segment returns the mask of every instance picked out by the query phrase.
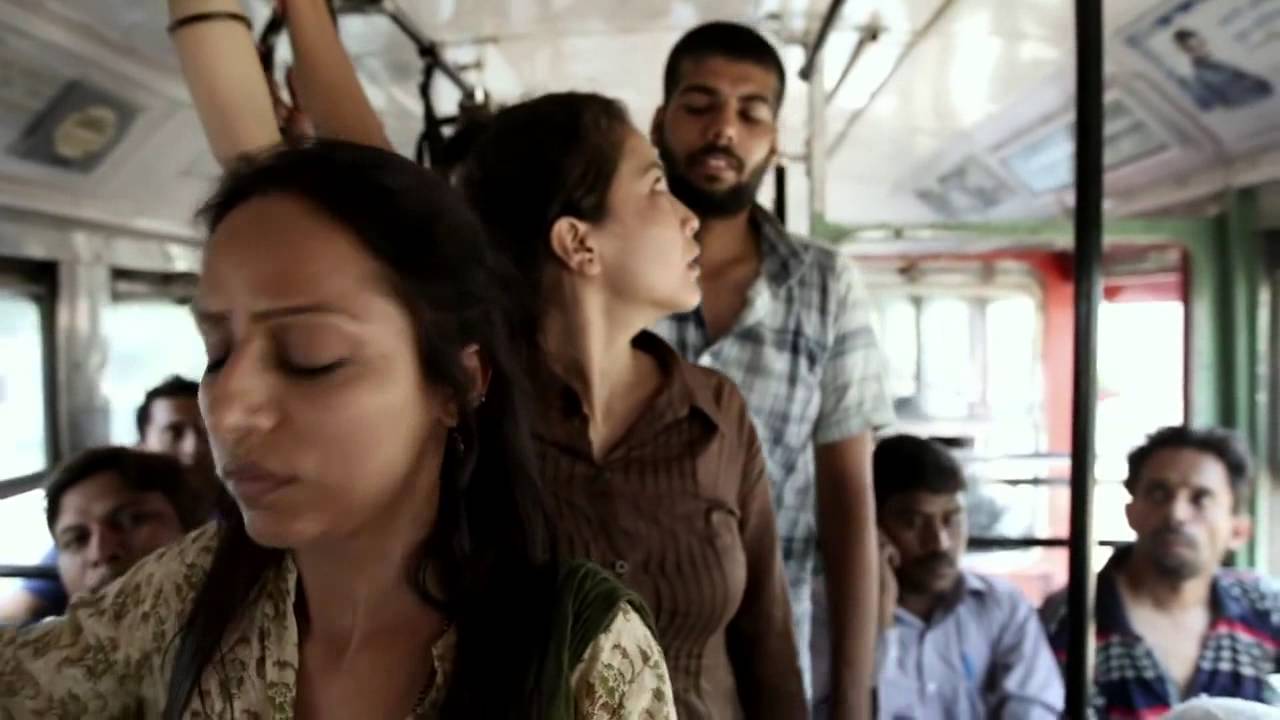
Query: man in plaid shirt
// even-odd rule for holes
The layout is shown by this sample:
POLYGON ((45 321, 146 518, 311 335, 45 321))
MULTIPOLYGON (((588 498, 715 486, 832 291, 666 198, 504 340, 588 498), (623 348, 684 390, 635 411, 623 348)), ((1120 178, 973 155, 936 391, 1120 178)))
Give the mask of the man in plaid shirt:
MULTIPOLYGON (((1266 677, 1280 670, 1280 587, 1255 575, 1220 568, 1224 555, 1246 541, 1251 527, 1247 511, 1250 459, 1240 440, 1224 430, 1171 427, 1160 430, 1130 454, 1127 484, 1133 498, 1125 513, 1138 538, 1133 545, 1119 549, 1098 576, 1095 606, 1097 650, 1092 705, 1096 718, 1161 718, 1182 701, 1201 696, 1228 697, 1273 704, 1278 700, 1266 677)), ((1047 600, 1044 612, 1053 648, 1064 663, 1067 644, 1065 601, 1061 593, 1047 600)))
POLYGON ((868 304, 852 265, 829 248, 790 237, 778 221, 753 202, 757 190, 777 154, 777 119, 786 77, 776 50, 752 29, 730 23, 708 23, 688 32, 671 51, 666 67, 663 104, 654 118, 653 137, 666 165, 672 192, 701 218, 703 305, 694 312, 671 318, 655 329, 687 357, 732 377, 745 396, 763 444, 771 480, 801 664, 808 682, 811 587, 819 551, 825 567, 832 628, 833 707, 837 718, 868 717, 877 599, 877 555, 870 467, 873 429, 893 420, 880 355, 870 321, 868 304))

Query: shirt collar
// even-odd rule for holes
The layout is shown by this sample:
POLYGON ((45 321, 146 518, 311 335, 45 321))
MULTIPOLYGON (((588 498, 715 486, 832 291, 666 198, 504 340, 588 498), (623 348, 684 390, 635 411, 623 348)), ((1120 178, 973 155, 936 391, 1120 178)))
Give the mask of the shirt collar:
MULTIPOLYGON (((719 425, 714 387, 696 374, 699 370, 681 358, 671 346, 657 335, 647 330, 633 338, 632 345, 655 358, 663 374, 663 384, 652 406, 631 434, 654 428, 685 417, 696 410, 714 424, 719 425)), ((536 375, 537 393, 541 410, 538 415, 549 422, 538 424, 534 435, 564 440, 581 433, 574 429, 586 419, 580 398, 570 385, 544 365, 536 375)))
POLYGON ((751 208, 750 220, 759 237, 761 256, 761 275, 771 287, 775 289, 785 287, 798 277, 808 261, 810 252, 808 247, 791 236, 779 220, 757 203, 751 208))
MULTIPOLYGON (((1095 615, 1098 633, 1136 635, 1128 619, 1118 586, 1118 575, 1122 567, 1132 556, 1133 548, 1132 544, 1117 548, 1097 577, 1095 615)), ((1224 571, 1216 572, 1211 584, 1211 611, 1215 619, 1240 620, 1247 614, 1248 608, 1226 591, 1224 585, 1224 571)))
MULTIPOLYGON (((940 604, 932 615, 928 625, 933 626, 937 625, 944 621, 969 599, 976 596, 985 596, 991 591, 990 585, 975 574, 962 570, 960 580, 940 604)), ((917 625, 924 625, 923 621, 899 606, 895 611, 895 619, 917 625)))

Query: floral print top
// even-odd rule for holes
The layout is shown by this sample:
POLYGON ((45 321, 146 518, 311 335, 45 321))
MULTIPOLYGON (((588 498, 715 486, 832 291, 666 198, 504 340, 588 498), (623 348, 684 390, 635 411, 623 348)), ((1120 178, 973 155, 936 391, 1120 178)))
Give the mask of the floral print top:
MULTIPOLYGON (((206 575, 218 537, 217 527, 211 524, 149 557, 111 586, 73 602, 66 616, 21 629, 0 629, 0 720, 96 718, 107 720, 161 717, 177 634, 206 575)), ((293 611, 296 582, 295 564, 287 560, 267 578, 241 623, 226 638, 225 676, 221 680, 208 669, 199 684, 205 701, 193 700, 183 716, 189 720, 236 717, 251 720, 285 720, 293 717, 299 665, 298 629, 293 611)), ((641 618, 625 603, 607 630, 592 644, 571 677, 577 720, 675 720, 672 690, 661 650, 641 618)), ((434 684, 410 720, 436 720, 447 689, 456 637, 451 630, 431 650, 435 663, 434 684)))

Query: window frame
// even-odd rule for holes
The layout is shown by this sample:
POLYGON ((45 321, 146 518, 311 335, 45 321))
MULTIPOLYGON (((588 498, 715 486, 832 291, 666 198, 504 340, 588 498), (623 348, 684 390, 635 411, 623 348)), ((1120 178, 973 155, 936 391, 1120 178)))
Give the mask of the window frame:
MULTIPOLYGON (((878 314, 882 298, 903 298, 914 305, 916 326, 915 394, 908 399, 916 406, 923 407, 924 373, 926 349, 921 326, 925 302, 934 297, 960 299, 970 305, 970 356, 977 366, 981 387, 977 405, 989 409, 991 378, 987 342, 986 307, 993 301, 1013 297, 1030 297, 1034 305, 1036 322, 1034 355, 1038 365, 1042 360, 1044 341, 1044 294, 1035 272, 1024 263, 1014 260, 926 260, 922 261, 896 261, 891 265, 864 262, 863 271, 869 297, 874 299, 878 314)), ((985 423, 989 418, 972 410, 966 417, 922 417, 919 422, 942 427, 958 427, 985 423)))

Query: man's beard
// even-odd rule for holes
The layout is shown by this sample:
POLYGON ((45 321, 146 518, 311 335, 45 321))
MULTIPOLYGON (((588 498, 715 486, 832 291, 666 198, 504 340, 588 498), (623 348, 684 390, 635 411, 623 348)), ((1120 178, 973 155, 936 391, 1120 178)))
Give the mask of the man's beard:
POLYGON ((686 164, 692 164, 702 157, 709 155, 718 155, 723 157, 741 173, 746 163, 731 150, 713 145, 704 146, 683 160, 676 157, 664 141, 659 149, 662 160, 668 172, 668 185, 673 195, 683 203, 701 219, 715 219, 737 214, 747 209, 754 203, 760 186, 768 169, 768 162, 763 162, 749 173, 742 181, 722 190, 709 190, 695 184, 687 175, 686 164))
POLYGON ((1203 568, 1199 557, 1194 554, 1164 552, 1161 541, 1168 536, 1179 536, 1184 539, 1189 548, 1199 548, 1198 544, 1194 538, 1176 529, 1167 528, 1151 533, 1144 544, 1145 553, 1155 571, 1161 576, 1173 581, 1184 581, 1199 575, 1203 568))

